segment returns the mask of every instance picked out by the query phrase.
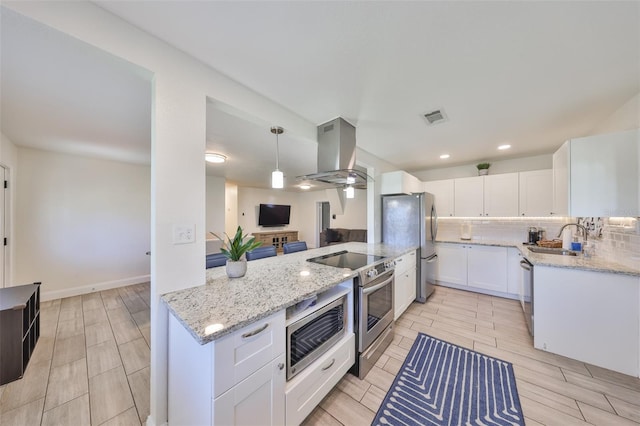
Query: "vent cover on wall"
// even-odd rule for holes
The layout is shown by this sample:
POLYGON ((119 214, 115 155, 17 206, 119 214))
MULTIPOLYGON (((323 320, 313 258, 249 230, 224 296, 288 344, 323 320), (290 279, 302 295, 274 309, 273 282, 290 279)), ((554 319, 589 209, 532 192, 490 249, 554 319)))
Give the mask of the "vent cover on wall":
POLYGON ((446 114, 443 109, 439 109, 423 115, 429 125, 439 124, 448 120, 448 118, 446 114))

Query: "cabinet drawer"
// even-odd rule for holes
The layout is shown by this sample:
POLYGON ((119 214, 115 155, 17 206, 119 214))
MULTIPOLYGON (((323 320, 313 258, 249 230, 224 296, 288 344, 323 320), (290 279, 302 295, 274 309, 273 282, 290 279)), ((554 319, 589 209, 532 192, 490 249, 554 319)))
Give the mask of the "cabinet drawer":
POLYGON ((286 346, 285 341, 285 311, 283 310, 267 318, 260 320, 233 333, 215 342, 213 357, 213 371, 215 371, 212 394, 214 399, 228 390, 233 386, 245 379, 284 352, 286 346))
POLYGON ((396 263, 395 270, 396 274, 401 274, 408 271, 410 269, 416 267, 416 252, 415 250, 411 252, 397 258, 396 263))
POLYGON ((355 334, 351 335, 337 344, 303 372, 287 383, 286 398, 286 425, 298 425, 306 418, 339 381, 355 362, 355 334))

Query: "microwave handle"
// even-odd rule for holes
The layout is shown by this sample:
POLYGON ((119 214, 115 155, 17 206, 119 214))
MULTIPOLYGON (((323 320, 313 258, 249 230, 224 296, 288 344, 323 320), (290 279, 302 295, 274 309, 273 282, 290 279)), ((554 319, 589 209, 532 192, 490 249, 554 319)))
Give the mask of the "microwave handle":
POLYGON ((394 277, 392 275, 391 277, 385 280, 381 283, 373 286, 365 288, 362 290, 362 294, 365 295, 369 294, 376 291, 381 288, 389 284, 389 282, 393 281, 394 277))

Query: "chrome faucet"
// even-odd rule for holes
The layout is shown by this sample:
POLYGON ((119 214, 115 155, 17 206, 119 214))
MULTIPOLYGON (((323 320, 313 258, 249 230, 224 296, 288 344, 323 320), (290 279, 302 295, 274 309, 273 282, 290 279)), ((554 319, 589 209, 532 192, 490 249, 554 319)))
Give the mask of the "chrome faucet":
POLYGON ((560 238, 564 229, 568 226, 573 225, 575 225, 578 229, 582 229, 582 230, 584 234, 584 239, 585 243, 587 242, 588 238, 588 232, 586 228, 582 225, 578 223, 569 223, 562 226, 557 237, 555 238, 560 238))

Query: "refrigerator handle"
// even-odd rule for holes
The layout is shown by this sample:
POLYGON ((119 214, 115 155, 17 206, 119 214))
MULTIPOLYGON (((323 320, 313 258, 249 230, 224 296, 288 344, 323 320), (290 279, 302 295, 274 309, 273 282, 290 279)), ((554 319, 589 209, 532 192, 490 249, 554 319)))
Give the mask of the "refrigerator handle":
POLYGON ((432 205, 431 214, 431 232, 432 242, 435 242, 437 236, 438 226, 438 218, 437 213, 435 208, 435 204, 432 205))

